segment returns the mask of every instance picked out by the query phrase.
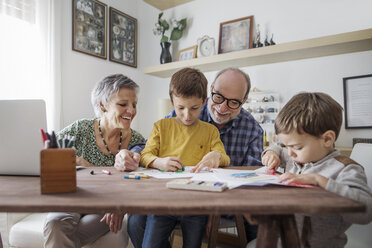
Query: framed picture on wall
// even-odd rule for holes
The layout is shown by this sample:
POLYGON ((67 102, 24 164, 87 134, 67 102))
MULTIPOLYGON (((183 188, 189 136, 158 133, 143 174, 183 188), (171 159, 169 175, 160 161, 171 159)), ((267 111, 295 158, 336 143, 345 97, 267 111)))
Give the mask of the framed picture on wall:
POLYGON ((249 16, 225 22, 221 23, 220 22, 219 45, 218 52, 219 54, 224 53, 242 50, 246 49, 251 48, 252 44, 253 16, 249 16))
POLYGON ((110 54, 109 59, 114 62, 119 63, 137 68, 137 19, 130 16, 114 8, 110 7, 110 48, 109 46, 110 54))
POLYGON ((95 56, 103 59, 107 59, 107 33, 106 29, 107 25, 107 5, 98 1, 94 0, 73 0, 72 22, 73 26, 72 43, 72 49, 76 51, 95 56))
POLYGON ((345 123, 345 129, 360 128, 372 128, 372 100, 371 96, 372 90, 372 74, 367 74, 369 75, 365 75, 350 77, 343 78, 344 103, 345 123))
POLYGON ((191 59, 196 58, 197 50, 197 45, 183 49, 179 51, 178 52, 178 61, 188 60, 191 59))

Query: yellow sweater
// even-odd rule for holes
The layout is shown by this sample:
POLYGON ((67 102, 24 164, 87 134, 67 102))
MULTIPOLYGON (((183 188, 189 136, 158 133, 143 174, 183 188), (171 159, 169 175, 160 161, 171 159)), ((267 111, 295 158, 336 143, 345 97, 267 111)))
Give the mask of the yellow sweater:
POLYGON ((199 120, 195 125, 187 126, 181 124, 174 118, 162 119, 154 123, 154 127, 146 143, 146 147, 141 153, 140 165, 148 167, 151 162, 158 158, 170 157, 171 156, 179 157, 183 165, 188 166, 194 166, 208 153, 215 150, 221 154, 220 162, 220 166, 228 166, 230 162, 230 159, 226 153, 217 128, 211 124, 199 120))

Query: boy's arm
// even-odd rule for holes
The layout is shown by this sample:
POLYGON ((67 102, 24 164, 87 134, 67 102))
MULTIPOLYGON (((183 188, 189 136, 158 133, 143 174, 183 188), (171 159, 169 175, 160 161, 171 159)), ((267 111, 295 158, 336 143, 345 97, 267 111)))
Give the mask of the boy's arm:
POLYGON ((220 138, 219 132, 217 128, 213 127, 210 132, 211 132, 210 143, 210 152, 205 155, 204 156, 200 162, 193 168, 192 172, 199 173, 203 168, 207 167, 208 169, 228 166, 230 163, 230 159, 228 155, 227 155, 223 144, 220 138))
POLYGON ((141 151, 140 165, 146 167, 147 169, 149 165, 157 158, 158 158, 160 145, 160 132, 158 123, 159 122, 155 123, 152 131, 146 143, 146 144, 145 148, 141 151))
POLYGON ((365 204, 367 208, 366 213, 343 214, 344 220, 351 223, 362 224, 366 224, 372 221, 372 190, 369 188, 364 170, 362 166, 355 164, 349 164, 339 173, 335 179, 330 178, 325 188, 326 190, 348 198, 365 204))
POLYGON ((229 166, 230 162, 230 158, 226 153, 224 146, 220 138, 220 134, 217 128, 213 128, 213 131, 211 143, 211 151, 215 151, 221 154, 220 160, 219 167, 225 167, 229 166))
POLYGON ((287 153, 287 150, 280 146, 275 144, 272 144, 263 151, 261 156, 262 164, 270 169, 274 169, 276 170, 279 166, 285 168, 286 163, 290 160, 290 158, 287 153))

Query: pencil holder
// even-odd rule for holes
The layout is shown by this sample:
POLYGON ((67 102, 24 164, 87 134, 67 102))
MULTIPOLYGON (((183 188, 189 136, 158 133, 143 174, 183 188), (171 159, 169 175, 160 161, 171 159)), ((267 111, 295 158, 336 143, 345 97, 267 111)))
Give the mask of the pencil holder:
POLYGON ((68 148, 64 149, 45 149, 40 152, 40 177, 41 193, 44 194, 57 193, 76 192, 76 160, 75 149, 68 148))

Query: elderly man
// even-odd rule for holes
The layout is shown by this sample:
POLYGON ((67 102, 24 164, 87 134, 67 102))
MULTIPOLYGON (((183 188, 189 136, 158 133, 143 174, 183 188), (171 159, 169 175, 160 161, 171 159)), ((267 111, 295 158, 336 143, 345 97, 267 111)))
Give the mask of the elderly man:
MULTIPOLYGON (((242 108, 243 103, 247 100, 249 91, 251 86, 249 76, 239 69, 235 68, 228 68, 219 72, 211 86, 211 95, 202 109, 199 119, 210 123, 216 126, 220 133, 220 137, 224 145, 226 152, 229 156, 231 161, 229 166, 261 165, 261 155, 263 147, 263 130, 255 120, 251 114, 242 108)), ((142 242, 145 231, 146 219, 146 215, 131 215, 129 219, 128 228, 128 232, 135 247, 142 247, 142 242)), ((131 159, 142 149, 138 147, 121 154, 123 156, 117 156, 118 164, 127 167, 134 167, 139 165, 137 159, 131 159)), ((257 234, 257 226, 252 226, 245 222, 246 233, 248 241, 253 240, 257 234)), ((176 116, 174 109, 166 118, 176 116)), ((232 218, 230 215, 226 218, 232 218)))

